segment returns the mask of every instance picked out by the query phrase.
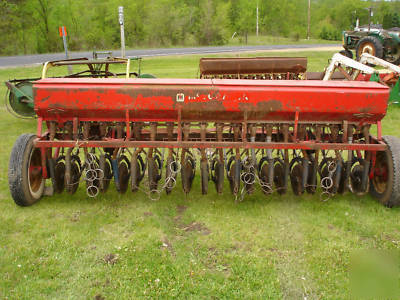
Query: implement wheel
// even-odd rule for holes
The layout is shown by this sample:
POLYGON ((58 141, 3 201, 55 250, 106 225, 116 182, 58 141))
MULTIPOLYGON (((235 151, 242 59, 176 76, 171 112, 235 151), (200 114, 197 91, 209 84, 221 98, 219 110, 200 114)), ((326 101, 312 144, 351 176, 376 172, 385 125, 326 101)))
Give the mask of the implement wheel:
POLYGON ((10 158, 8 175, 10 192, 16 204, 22 206, 29 206, 35 203, 42 197, 45 185, 45 180, 42 176, 42 167, 41 152, 39 148, 34 148, 33 142, 36 136, 32 134, 22 134, 16 141, 13 147, 10 158))
POLYGON ((391 136, 384 136, 383 139, 388 147, 386 151, 377 152, 376 157, 376 161, 370 186, 370 191, 371 195, 378 199, 382 204, 388 207, 399 206, 400 204, 400 141, 398 138, 391 136))

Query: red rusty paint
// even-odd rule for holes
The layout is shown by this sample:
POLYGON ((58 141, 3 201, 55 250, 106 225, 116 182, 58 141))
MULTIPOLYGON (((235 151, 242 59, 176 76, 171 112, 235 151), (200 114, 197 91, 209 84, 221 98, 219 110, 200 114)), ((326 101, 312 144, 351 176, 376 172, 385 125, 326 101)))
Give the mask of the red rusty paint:
POLYGON ((331 121, 336 122, 340 121, 374 123, 382 119, 386 113, 389 89, 383 85, 373 82, 317 81, 294 81, 280 80, 262 81, 240 80, 184 79, 118 79, 48 78, 34 82, 35 112, 45 121, 54 120, 60 122, 70 120, 76 117, 80 120, 126 120, 127 110, 130 121, 169 120, 178 120, 178 107, 181 107, 181 120, 215 121, 224 120, 243 120, 245 112, 249 121, 293 121, 297 110, 299 114, 299 121, 322 122, 331 121), (179 94, 183 94, 184 101, 180 103, 176 101, 179 94))
POLYGON ((215 75, 230 74, 234 75, 241 74, 258 74, 281 73, 301 73, 306 71, 307 67, 307 57, 267 57, 227 58, 223 58, 201 58, 200 60, 199 67, 201 76, 208 75, 215 75))
POLYGON ((37 139, 35 142, 35 147, 81 147, 85 148, 90 147, 117 148, 123 147, 126 148, 133 148, 137 147, 146 148, 220 148, 236 148, 247 149, 251 148, 260 149, 285 149, 324 150, 354 150, 383 151, 387 148, 386 144, 380 142, 376 144, 366 144, 330 143, 318 143, 314 141, 303 141, 291 143, 277 142, 268 143, 262 142, 218 142, 214 141, 210 142, 188 141, 129 141, 122 139, 113 139, 97 141, 85 141, 81 140, 77 141, 72 140, 52 141, 37 139))

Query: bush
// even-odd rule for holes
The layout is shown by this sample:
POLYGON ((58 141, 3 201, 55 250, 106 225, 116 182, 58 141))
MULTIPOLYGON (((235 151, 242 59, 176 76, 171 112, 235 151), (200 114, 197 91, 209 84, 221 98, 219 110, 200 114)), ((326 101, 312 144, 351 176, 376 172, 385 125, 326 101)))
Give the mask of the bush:
POLYGON ((322 24, 321 30, 318 36, 319 36, 319 38, 326 40, 340 40, 341 36, 341 32, 332 25, 328 23, 323 25, 322 24))

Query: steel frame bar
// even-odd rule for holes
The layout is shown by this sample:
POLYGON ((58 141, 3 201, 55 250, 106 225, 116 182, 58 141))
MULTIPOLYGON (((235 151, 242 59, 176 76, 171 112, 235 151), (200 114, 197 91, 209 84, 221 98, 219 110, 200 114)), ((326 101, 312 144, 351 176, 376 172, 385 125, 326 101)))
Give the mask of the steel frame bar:
POLYGON ((53 141, 37 139, 34 141, 35 147, 41 148, 58 147, 80 147, 84 148, 91 147, 120 148, 197 148, 203 149, 206 148, 227 148, 256 149, 292 149, 315 150, 338 150, 373 151, 384 151, 387 149, 387 145, 380 141, 375 144, 360 144, 338 143, 320 143, 309 141, 288 143, 280 142, 267 143, 263 142, 218 142, 214 141, 210 142, 192 141, 128 141, 124 139, 93 140, 89 141, 81 140, 71 140, 53 141))

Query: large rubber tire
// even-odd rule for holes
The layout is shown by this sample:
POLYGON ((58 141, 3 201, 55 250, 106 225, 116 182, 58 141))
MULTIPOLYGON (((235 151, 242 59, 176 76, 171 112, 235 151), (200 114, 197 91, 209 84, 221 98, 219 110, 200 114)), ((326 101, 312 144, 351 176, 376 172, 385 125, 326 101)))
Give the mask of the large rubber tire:
POLYGON ((22 134, 16 141, 11 152, 8 175, 10 192, 16 204, 22 206, 30 206, 39 200, 43 195, 45 184, 45 179, 42 178, 41 171, 41 152, 39 148, 34 148, 33 143, 36 136, 32 134, 22 134), (36 172, 40 169, 40 173, 36 172), (32 170, 32 174, 28 173, 32 170))
POLYGON ((357 60, 360 60, 362 54, 364 53, 368 53, 376 57, 381 58, 382 58, 384 53, 383 50, 383 46, 380 40, 377 38, 373 36, 368 36, 366 37, 365 37, 359 41, 356 47, 356 54, 357 60))
POLYGON ((382 204, 388 207, 400 206, 400 141, 398 138, 391 136, 384 136, 383 139, 389 148, 384 152, 377 152, 376 162, 375 166, 381 168, 387 168, 382 177, 375 174, 371 180, 370 187, 370 191, 371 195, 378 199, 382 204))

